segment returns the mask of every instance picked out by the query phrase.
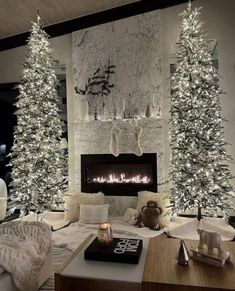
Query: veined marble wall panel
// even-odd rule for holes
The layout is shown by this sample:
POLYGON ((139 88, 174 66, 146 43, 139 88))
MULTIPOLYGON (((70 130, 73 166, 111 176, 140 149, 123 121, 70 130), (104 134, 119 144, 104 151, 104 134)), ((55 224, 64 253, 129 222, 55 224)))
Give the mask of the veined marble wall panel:
MULTIPOLYGON (((79 88, 83 89, 89 77, 99 68, 107 64, 109 59, 111 64, 115 65, 115 75, 112 76, 111 81, 115 84, 111 94, 105 97, 105 106, 108 111, 109 116, 113 118, 113 100, 117 113, 117 117, 122 116, 123 101, 123 97, 126 101, 126 107, 130 107, 131 112, 138 111, 139 115, 144 113, 147 104, 154 102, 154 106, 158 108, 161 104, 162 90, 162 76, 161 51, 162 47, 161 22, 161 11, 154 11, 136 16, 77 31, 73 33, 73 53, 74 75, 74 84, 79 88)), ((91 118, 93 118, 94 108, 96 106, 100 114, 102 112, 101 99, 100 97, 87 96, 89 103, 91 118)))
MULTIPOLYGON (((88 79, 98 67, 103 67, 110 59, 110 63, 116 66, 113 81, 115 86, 111 94, 105 98, 105 107, 109 114, 109 117, 113 117, 113 98, 117 112, 117 117, 121 117, 124 98, 131 111, 138 111, 140 115, 144 115, 145 109, 147 105, 153 102, 156 110, 162 107, 162 78, 161 49, 162 45, 161 24, 161 11, 153 11, 151 12, 78 31, 73 33, 73 54, 74 76, 74 85, 83 88, 88 79)), ((75 183, 74 187, 80 190, 81 184, 80 154, 103 154, 110 153, 109 147, 112 123, 111 121, 98 121, 92 120, 95 106, 101 113, 101 100, 95 97, 87 96, 89 103, 89 108, 91 121, 85 122, 78 122, 78 100, 80 96, 75 96, 75 116, 74 121, 75 143, 75 183)), ((161 117, 159 118, 146 118, 138 120, 138 125, 143 128, 141 139, 141 146, 144 153, 157 152, 158 187, 159 191, 164 191, 164 172, 163 157, 164 153, 163 138, 163 121, 161 117)), ((116 124, 122 131, 119 138, 119 145, 120 153, 131 153, 134 135, 132 122, 120 120, 115 120, 116 124)), ((116 216, 123 215, 127 207, 136 207, 137 197, 110 196, 106 196, 106 201, 111 204, 110 213, 116 216)))

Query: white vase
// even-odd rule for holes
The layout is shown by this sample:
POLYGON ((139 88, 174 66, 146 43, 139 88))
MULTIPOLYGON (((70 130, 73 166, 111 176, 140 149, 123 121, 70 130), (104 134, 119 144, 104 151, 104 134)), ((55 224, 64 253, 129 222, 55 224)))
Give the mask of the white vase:
POLYGON ((7 202, 7 188, 5 183, 4 180, 0 179, 0 221, 4 219, 6 214, 7 202))
POLYGON ((88 101, 85 99, 80 99, 78 104, 78 108, 79 120, 82 121, 88 121, 89 119, 89 108, 88 101))

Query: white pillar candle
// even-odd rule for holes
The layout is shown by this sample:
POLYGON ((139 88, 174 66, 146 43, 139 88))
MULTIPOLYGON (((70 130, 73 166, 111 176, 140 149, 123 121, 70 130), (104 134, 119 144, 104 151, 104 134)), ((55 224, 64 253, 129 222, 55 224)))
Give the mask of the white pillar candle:
POLYGON ((78 108, 79 118, 80 121, 89 121, 89 107, 88 100, 84 99, 80 99, 82 100, 79 100, 78 108))
POLYGON ((125 111, 125 98, 123 98, 123 111, 125 111))

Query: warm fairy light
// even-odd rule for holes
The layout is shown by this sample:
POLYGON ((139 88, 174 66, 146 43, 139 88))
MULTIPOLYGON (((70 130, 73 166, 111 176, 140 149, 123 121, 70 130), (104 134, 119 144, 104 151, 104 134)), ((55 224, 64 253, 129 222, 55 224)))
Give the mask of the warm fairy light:
POLYGON ((139 184, 148 184, 151 182, 151 178, 150 178, 147 176, 136 175, 131 177, 126 177, 125 173, 121 173, 120 175, 117 175, 113 173, 106 176, 100 176, 96 177, 91 180, 91 183, 108 183, 113 184, 111 183, 126 184, 130 183, 139 184))

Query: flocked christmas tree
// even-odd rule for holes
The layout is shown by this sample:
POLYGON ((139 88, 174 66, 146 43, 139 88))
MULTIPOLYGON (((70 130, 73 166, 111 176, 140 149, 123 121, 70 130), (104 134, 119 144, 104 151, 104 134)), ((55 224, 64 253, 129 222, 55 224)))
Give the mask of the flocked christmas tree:
POLYGON ((202 29, 202 24, 199 18, 200 12, 200 8, 192 9, 190 2, 185 10, 182 14, 182 24, 179 38, 176 70, 172 78, 171 101, 171 173, 172 182, 171 197, 172 210, 176 213, 197 207, 200 220, 200 213, 202 208, 207 215, 216 215, 220 211, 226 215, 227 211, 232 208, 231 197, 233 195, 232 188, 230 184, 231 174, 227 162, 230 158, 226 152, 226 144, 224 140, 223 121, 221 115, 220 90, 217 70, 215 69, 210 51, 206 39, 206 35, 202 29))
POLYGON ((52 51, 49 46, 48 37, 40 23, 40 18, 38 15, 37 22, 33 22, 30 36, 28 41, 27 54, 19 87, 19 94, 16 104, 17 125, 14 132, 14 141, 10 156, 11 156, 10 165, 12 168, 11 179, 12 177, 9 207, 11 211, 17 207, 21 209, 21 215, 23 215, 31 209, 35 209, 39 212, 57 205, 63 202, 62 191, 65 187, 66 181, 62 171, 66 168, 66 161, 61 148, 61 140, 63 123, 60 117, 59 110, 59 99, 56 88, 58 83, 53 67, 54 63, 52 56, 52 51))

